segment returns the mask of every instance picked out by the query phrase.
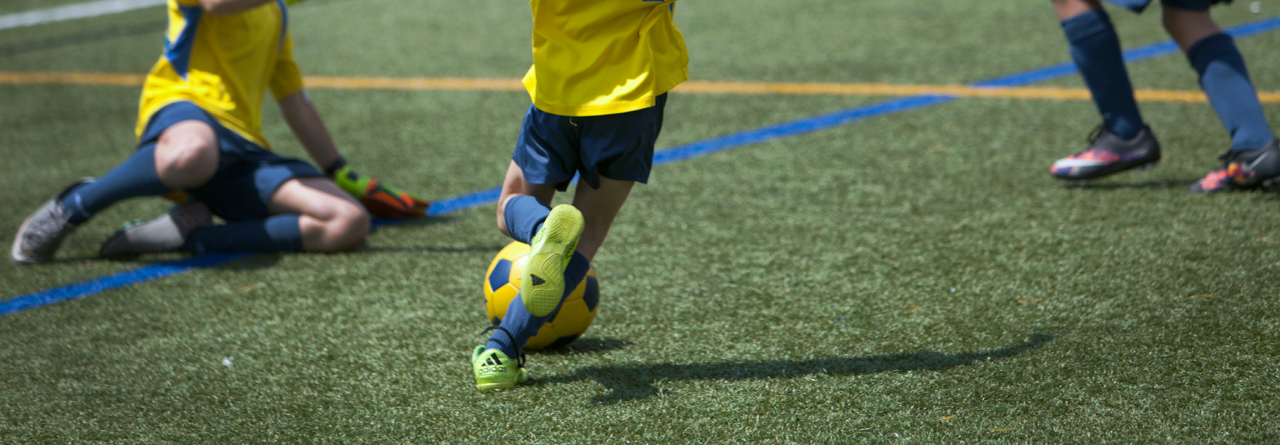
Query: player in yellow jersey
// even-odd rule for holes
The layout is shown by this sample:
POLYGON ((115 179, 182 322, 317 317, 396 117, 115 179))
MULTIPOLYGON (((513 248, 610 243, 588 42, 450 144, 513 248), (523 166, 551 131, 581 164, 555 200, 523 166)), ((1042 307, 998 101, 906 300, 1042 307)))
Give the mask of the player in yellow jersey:
POLYGON ((498 202, 498 228, 513 239, 532 245, 522 277, 520 295, 515 299, 485 345, 472 351, 473 372, 479 390, 507 389, 528 379, 523 364, 522 347, 555 313, 565 296, 582 280, 635 182, 646 183, 651 169, 655 142, 661 128, 667 91, 687 79, 687 53, 683 37, 673 22, 674 0, 530 0, 533 16, 533 65, 523 80, 534 104, 528 109, 498 202), (557 191, 565 191, 576 173, 579 177, 572 205, 548 206, 557 191))
POLYGON ((146 78, 136 132, 140 141, 136 153, 100 179, 76 181, 23 221, 11 249, 11 261, 21 264, 51 261, 63 238, 102 209, 127 198, 184 192, 187 201, 159 218, 124 229, 102 245, 102 256, 176 250, 195 252, 292 251, 330 252, 350 250, 362 244, 370 229, 370 216, 354 196, 384 214, 421 215, 427 203, 354 174, 337 151, 318 112, 304 91, 302 78, 293 57, 286 3, 280 0, 169 0, 165 52, 146 78), (309 155, 328 172, 328 177, 306 162, 273 154, 260 129, 262 99, 269 88, 287 122, 309 155), (212 226, 211 213, 229 223, 212 226))

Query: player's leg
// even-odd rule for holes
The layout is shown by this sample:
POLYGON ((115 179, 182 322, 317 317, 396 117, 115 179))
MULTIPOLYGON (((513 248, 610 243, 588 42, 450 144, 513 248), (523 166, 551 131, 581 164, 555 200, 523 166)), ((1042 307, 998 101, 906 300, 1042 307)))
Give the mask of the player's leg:
MULTIPOLYGON (((586 276, 590 268, 590 260, 602 244, 612 223, 626 199, 635 181, 619 181, 600 177, 600 188, 593 188, 585 182, 579 182, 575 192, 573 208, 581 209, 584 228, 576 250, 562 272, 564 288, 557 304, 556 309, 586 276)), ((532 315, 522 302, 523 295, 518 295, 509 306, 506 315, 483 349, 496 349, 502 351, 505 357, 517 357, 521 348, 548 320, 554 318, 555 310, 543 316, 532 315)), ((550 212, 542 205, 542 210, 528 209, 529 213, 540 213, 544 219, 550 212)), ((526 195, 520 195, 530 207, 537 201, 526 195)))
POLYGON ((584 182, 580 182, 577 187, 574 198, 574 206, 582 210, 585 226, 582 236, 577 246, 577 252, 583 256, 587 261, 593 260, 596 253, 603 244, 612 225, 614 220, 620 211, 636 181, 615 180, 600 176, 598 188, 594 188, 584 182))
POLYGON ((1103 121, 1102 125, 1086 149, 1074 155, 1055 162, 1051 168, 1051 174, 1061 179, 1092 179, 1159 162, 1159 144, 1144 123, 1135 98, 1118 37, 1110 18, 1097 0, 1053 0, 1054 4, 1070 46, 1070 53, 1090 92, 1103 121))
POLYGON ((163 195, 171 191, 199 185, 211 178, 218 165, 218 142, 207 116, 192 104, 180 103, 157 112, 142 139, 143 143, 135 153, 104 176, 96 180, 82 180, 68 187, 26 219, 19 230, 11 250, 11 261, 18 264, 50 261, 62 241, 79 225, 89 220, 93 215, 115 203, 134 197, 163 195))
MULTIPOLYGON (((356 249, 363 243, 369 233, 370 219, 362 206, 330 180, 322 177, 301 177, 289 179, 276 187, 266 204, 269 214, 255 212, 244 219, 236 219, 226 224, 199 228, 191 232, 184 243, 183 250, 195 253, 224 252, 341 252, 356 249)), ((246 193, 240 193, 244 208, 252 208, 255 197, 246 193)), ((227 209, 228 204, 215 204, 217 208, 227 209)))
POLYGON ((363 244, 370 231, 371 219, 361 204, 330 180, 322 177, 309 177, 290 180, 281 186, 271 198, 270 210, 278 216, 296 215, 301 236, 301 250, 308 252, 338 252, 354 250, 363 244))
MULTIPOLYGON (((521 364, 523 346, 554 314, 554 309, 549 313, 534 315, 527 307, 522 293, 511 302, 500 324, 492 328, 494 332, 483 347, 477 347, 472 354, 473 367, 478 389, 486 390, 509 388, 527 379, 527 372, 521 364)), ((499 229, 514 240, 533 245, 546 222, 553 212, 545 203, 550 202, 556 192, 556 188, 529 182, 517 161, 512 160, 505 178, 500 196, 497 215, 499 229)), ((556 302, 557 306, 585 276, 586 265, 580 277, 574 274, 586 261, 575 254, 570 262, 558 275, 561 293, 556 302)), ((522 286, 529 278, 530 273, 522 271, 522 286)), ((540 168, 536 173, 540 179, 545 181, 546 176, 540 168)), ((563 213, 570 206, 560 206, 559 212, 563 213)), ((555 175, 558 179, 564 175, 555 175)))
POLYGON ((1222 169, 1212 172, 1191 187, 1193 191, 1224 191, 1257 187, 1280 175, 1280 145, 1276 142, 1246 68, 1244 60, 1230 36, 1224 33, 1211 17, 1208 0, 1166 0, 1163 10, 1165 28, 1183 50, 1198 75, 1201 86, 1232 140, 1232 146, 1222 158, 1225 162, 1222 169))
POLYGON ((565 285, 572 281, 574 287, 582 278, 571 273, 586 261, 573 253, 582 230, 581 214, 574 206, 562 205, 552 209, 547 206, 557 190, 566 190, 579 164, 579 135, 582 127, 570 117, 549 114, 531 106, 527 111, 510 166, 504 180, 497 213, 499 229, 513 239, 531 245, 530 254, 521 275, 521 291, 508 307, 507 313, 483 347, 476 347, 471 357, 478 390, 510 388, 527 379, 521 348, 551 318, 563 299, 573 288, 565 285))

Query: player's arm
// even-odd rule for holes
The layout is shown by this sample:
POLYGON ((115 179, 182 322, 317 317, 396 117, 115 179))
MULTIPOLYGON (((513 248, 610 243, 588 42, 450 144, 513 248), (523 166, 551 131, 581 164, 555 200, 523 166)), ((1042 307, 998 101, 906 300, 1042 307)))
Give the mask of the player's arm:
POLYGON ((301 144, 315 162, 325 170, 326 175, 335 181, 340 187, 361 201, 372 215, 382 217, 396 217, 423 216, 430 203, 418 197, 381 182, 374 178, 358 174, 347 164, 336 148, 318 111, 308 97, 304 89, 298 91, 279 100, 279 106, 286 121, 301 144))
POLYGON ((298 140, 316 164, 324 168, 328 168, 341 160, 341 156, 336 147, 318 111, 310 100, 305 90, 300 90, 283 98, 278 103, 283 116, 298 140))
MULTIPOLYGON (((267 3, 272 3, 277 0, 195 0, 203 10, 211 14, 220 15, 240 13, 254 8, 267 3)), ((286 0, 286 3, 292 4, 301 0, 286 0)))

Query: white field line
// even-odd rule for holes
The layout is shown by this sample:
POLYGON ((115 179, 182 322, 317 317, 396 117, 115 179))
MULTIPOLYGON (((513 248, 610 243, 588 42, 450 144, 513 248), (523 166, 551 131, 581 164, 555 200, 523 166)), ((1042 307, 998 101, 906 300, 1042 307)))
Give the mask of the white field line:
POLYGON ((167 0, 101 0, 92 2, 74 4, 58 7, 11 14, 0 16, 0 30, 84 18, 94 17, 118 13, 166 4, 167 0))

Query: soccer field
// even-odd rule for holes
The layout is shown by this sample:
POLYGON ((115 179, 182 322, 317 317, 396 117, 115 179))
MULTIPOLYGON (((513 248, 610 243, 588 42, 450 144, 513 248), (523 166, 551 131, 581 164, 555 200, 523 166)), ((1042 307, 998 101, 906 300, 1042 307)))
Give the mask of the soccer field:
MULTIPOLYGON (((509 240, 496 229, 491 189, 501 184, 529 98, 516 83, 531 63, 529 5, 510 0, 310 0, 289 10, 296 56, 335 141, 356 169, 441 203, 429 219, 383 222, 358 252, 331 255, 149 256, 121 262, 95 259, 99 243, 128 221, 154 217, 169 207, 162 199, 134 199, 99 214, 66 242, 55 263, 0 270, 0 443, 961 443, 1274 443, 1280 437, 1280 196, 1265 191, 1193 196, 1186 188, 1214 168, 1230 143, 1185 57, 1165 43, 1158 10, 1139 16, 1109 8, 1125 47, 1141 49, 1129 67, 1144 113, 1166 150, 1160 167, 1081 185, 1064 185, 1048 175, 1049 164, 1082 148, 1098 114, 1069 62, 1066 42, 1049 1, 692 0, 679 2, 675 18, 688 41, 693 81, 671 93, 652 181, 635 189, 593 264, 600 276, 601 312, 585 336, 563 350, 529 354, 531 383, 510 391, 479 393, 472 376, 469 351, 487 338, 482 286, 487 265, 509 240)), ((165 10, 152 8, 0 31, 0 233, 8 243, 24 217, 72 179, 104 173, 132 153, 141 79, 164 48, 165 10)), ((1280 4, 1242 0, 1213 10, 1218 22, 1234 31, 1273 127, 1280 126, 1280 4)), ((265 136, 285 156, 306 157, 274 106, 267 105, 265 136)), ((0 15, 76 3, 69 0, 0 3, 0 15)))

